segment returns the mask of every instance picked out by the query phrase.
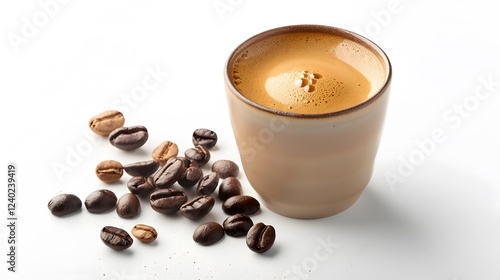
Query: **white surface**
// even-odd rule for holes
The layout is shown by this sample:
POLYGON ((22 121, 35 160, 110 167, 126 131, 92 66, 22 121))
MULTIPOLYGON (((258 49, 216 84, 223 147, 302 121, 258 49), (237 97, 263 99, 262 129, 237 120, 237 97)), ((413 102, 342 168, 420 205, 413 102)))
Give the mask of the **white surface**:
MULTIPOLYGON (((1 40, 0 47, 0 82, 3 99, 0 106, 2 171, 10 161, 18 165, 18 273, 7 272, 7 226, 0 226, 1 278, 6 279, 320 279, 419 279, 442 280, 497 279, 500 275, 500 226, 499 155, 500 83, 497 3, 493 1, 262 1, 230 0, 188 1, 110 1, 70 1, 51 8, 46 24, 23 36, 26 20, 44 25, 42 4, 51 1, 4 1, 0 4, 1 40), (92 190, 107 187, 120 195, 126 192, 126 174, 119 185, 106 186, 92 174, 96 164, 105 158, 128 162, 144 159, 160 141, 169 140, 176 142, 182 152, 190 146, 190 135, 195 128, 208 127, 219 133, 220 141, 211 158, 239 160, 228 117, 222 79, 222 66, 231 50, 249 36, 274 27, 299 23, 327 24, 360 32, 373 40, 388 53, 394 68, 392 94, 384 133, 373 178, 359 202, 342 214, 321 220, 297 220, 281 217, 264 208, 252 219, 274 225, 277 231, 275 247, 266 254, 258 255, 247 249, 244 240, 227 237, 215 246, 203 247, 192 242, 191 235, 198 222, 162 216, 145 205, 140 216, 132 220, 121 219, 113 212, 95 216, 85 210, 68 218, 55 218, 47 209, 47 200, 60 193, 73 193, 84 199, 92 190), (111 107, 118 107, 125 113, 126 125, 143 124, 149 129, 151 138, 143 148, 133 153, 123 153, 88 131, 87 122, 90 117, 111 107), (151 224, 157 228, 160 237, 154 245, 136 243, 125 252, 115 252, 103 245, 99 238, 100 227, 112 224, 128 230, 137 223, 151 224), (132 95, 148 75, 148 68, 170 73, 143 95, 132 95), (442 134, 423 158, 416 143, 432 139, 432 133, 442 134), (489 89, 479 88, 480 100, 474 95, 482 79, 495 81, 489 89), (398 175, 402 181, 390 186, 385 177, 389 173, 398 175), (65 165, 69 171, 58 177, 53 164, 65 165), (412 159, 417 164, 398 172, 402 161, 412 159), (9 40, 17 35, 22 38, 18 47, 9 40), (79 159, 71 158, 77 149, 84 153, 79 159), (466 109, 460 116, 457 105, 465 103, 466 109), (214 3, 227 10, 215 10, 214 3)), ((218 202, 207 220, 222 221, 225 217, 218 202)), ((6 181, 0 195, 0 212, 7 213, 6 181)), ((255 194, 242 175, 245 194, 255 194)))

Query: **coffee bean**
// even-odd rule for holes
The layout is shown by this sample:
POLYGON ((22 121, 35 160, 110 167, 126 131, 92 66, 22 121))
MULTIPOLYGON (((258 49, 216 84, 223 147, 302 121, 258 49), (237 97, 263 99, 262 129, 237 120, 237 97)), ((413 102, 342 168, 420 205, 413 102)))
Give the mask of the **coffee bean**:
POLYGON ((108 110, 97 115, 93 117, 89 120, 89 126, 92 131, 97 134, 103 136, 107 136, 114 130, 123 126, 125 121, 123 114, 121 112, 114 110, 108 110))
POLYGON ((161 188, 167 188, 171 187, 174 183, 180 179, 186 168, 182 159, 176 158, 170 158, 163 167, 157 170, 157 171, 153 176, 154 183, 156 187, 161 188))
POLYGON ((116 205, 116 211, 117 213, 120 217, 128 219, 137 217, 140 213, 141 209, 140 204, 140 202, 137 196, 131 193, 127 193, 122 196, 121 196, 116 205))
POLYGON ((123 250, 129 248, 133 244, 133 240, 129 234, 123 229, 111 226, 106 226, 101 229, 100 237, 104 244, 111 248, 115 250, 123 250))
POLYGON ((212 171, 218 173, 220 178, 235 177, 237 177, 239 173, 239 168, 237 164, 232 161, 228 160, 219 160, 215 162, 214 162, 211 168, 212 171))
POLYGON ((122 177, 123 173, 123 167, 121 163, 117 161, 113 160, 107 160, 100 162, 96 167, 95 172, 98 178, 102 181, 106 183, 112 183, 118 181, 122 177))
POLYGON ((204 196, 199 196, 184 204, 180 208, 180 213, 185 217, 191 220, 196 220, 200 219, 208 214, 213 207, 215 203, 215 199, 208 195, 202 195, 204 196))
POLYGON ((191 159, 197 162, 200 167, 205 165, 210 160, 211 156, 210 152, 209 151, 206 147, 202 146, 196 146, 187 150, 186 150, 184 154, 186 158, 191 159))
POLYGON ((245 236, 249 230, 253 225, 253 220, 252 222, 251 218, 246 215, 242 214, 237 214, 230 216, 224 220, 223 225, 226 234, 233 237, 245 236))
POLYGON ((87 210, 91 213, 102 213, 112 209, 116 206, 117 200, 115 193, 109 190, 105 189, 101 189, 93 192, 89 194, 86 198, 84 203, 87 210))
POLYGON ((219 198, 223 201, 224 201, 230 197, 243 194, 242 193, 242 187, 240 181, 235 177, 228 177, 224 179, 223 179, 219 187, 219 194, 218 192, 219 198))
POLYGON ((152 160, 146 160, 148 161, 143 161, 131 163, 123 166, 124 171, 131 176, 134 176, 147 177, 151 175, 155 172, 156 172, 160 165, 158 161, 152 160))
POLYGON ((201 178, 201 179, 198 183, 197 190, 196 188, 196 193, 199 195, 208 195, 213 193, 217 187, 219 182, 219 177, 217 173, 213 172, 212 172, 201 178))
POLYGON ((209 149, 215 146, 217 142, 218 138, 217 134, 213 131, 207 129, 201 128, 200 129, 196 129, 193 133, 192 137, 192 141, 193 145, 197 146, 198 145, 203 146, 209 149))
POLYGON ((189 188, 197 184, 202 177, 203 177, 203 173, 202 169, 197 166, 189 166, 183 173, 181 177, 178 181, 179 185, 180 185, 185 188, 189 188))
POLYGON ((127 185, 128 190, 132 193, 137 195, 141 197, 149 197, 152 192, 154 191, 156 187, 154 183, 153 177, 149 176, 151 177, 131 177, 128 182, 127 185))
POLYGON ((48 203, 48 208, 53 215, 58 216, 63 216, 77 211, 81 209, 82 205, 82 201, 75 195, 71 194, 59 194, 51 199, 48 203))
POLYGON ((270 225, 266 225, 260 222, 252 226, 247 233, 246 242, 249 249, 257 253, 263 253, 269 250, 273 245, 275 241, 276 235, 274 227, 270 225))
POLYGON ((120 149, 128 151, 136 149, 142 146, 147 142, 148 138, 148 133, 147 129, 143 126, 138 125, 138 126, 123 127, 113 130, 109 135, 109 140, 112 145, 120 149))
POLYGON ((174 143, 170 141, 164 141, 155 148, 152 153, 152 158, 157 161, 162 165, 164 165, 169 158, 176 157, 178 154, 178 146, 174 143))
POLYGON ((242 214, 251 215, 259 211, 260 207, 260 203, 253 197, 246 195, 236 195, 238 196, 233 196, 224 201, 222 205, 222 208, 225 213, 232 215, 240 213, 242 214))
POLYGON ((206 246, 211 245, 221 240, 224 236, 224 231, 223 227, 219 224, 215 222, 208 222, 200 225, 196 228, 193 234, 193 239, 195 242, 206 246))
POLYGON ((183 204, 187 202, 187 195, 183 191, 171 188, 166 189, 161 189, 157 190, 151 194, 150 199, 150 204, 153 209, 158 212, 164 214, 171 214, 177 212, 183 204))
POLYGON ((138 224, 133 227, 131 231, 132 235, 142 242, 147 243, 153 242, 157 237, 158 236, 157 231, 153 227, 143 224, 138 224))

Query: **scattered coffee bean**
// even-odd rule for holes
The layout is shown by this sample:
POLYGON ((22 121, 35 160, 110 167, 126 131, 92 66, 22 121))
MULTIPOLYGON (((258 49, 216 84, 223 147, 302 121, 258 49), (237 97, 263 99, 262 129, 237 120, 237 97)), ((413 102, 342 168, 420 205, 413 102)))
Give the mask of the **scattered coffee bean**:
POLYGON ((120 149, 128 151, 136 149, 142 146, 147 142, 148 138, 148 133, 147 129, 143 126, 137 125, 139 126, 121 127, 116 129, 112 131, 109 135, 109 140, 112 145, 120 149))
POLYGON ((192 137, 192 141, 193 145, 197 146, 198 145, 203 146, 209 149, 215 146, 217 142, 218 138, 217 134, 213 131, 207 129, 201 128, 200 129, 196 129, 193 133, 192 137))
POLYGON ((245 236, 249 230, 253 225, 253 220, 252 222, 251 218, 246 215, 242 214, 237 214, 230 216, 224 220, 223 225, 226 234, 233 237, 245 236))
POLYGON ((128 182, 127 185, 128 190, 132 193, 137 195, 140 197, 149 197, 152 192, 154 191, 156 187, 154 183, 153 177, 149 176, 151 177, 131 177, 128 182))
POLYGON ((162 165, 164 165, 169 158, 176 157, 178 154, 178 146, 174 143, 170 141, 164 141, 155 148, 152 153, 152 158, 157 161, 162 165))
POLYGON ((230 197, 243 194, 242 193, 242 187, 240 181, 235 177, 228 177, 224 179, 223 179, 219 187, 219 194, 218 192, 219 198, 223 201, 224 201, 230 197))
POLYGON ((186 158, 191 159, 197 162, 200 167, 205 165, 210 160, 211 156, 210 152, 209 151, 206 147, 202 146, 196 146, 187 150, 186 150, 184 154, 186 158))
POLYGON ((82 205, 82 201, 75 195, 71 194, 59 194, 51 199, 48 203, 48 208, 53 215, 60 217, 77 211, 81 209, 82 205))
POLYGON ((210 212, 213 207, 215 203, 215 199, 208 195, 202 195, 204 196, 199 196, 185 203, 180 207, 180 211, 181 215, 191 220, 196 220, 200 219, 205 216, 210 212))
POLYGON ((160 165, 158 161, 152 160, 146 160, 148 161, 143 161, 131 163, 123 166, 124 171, 131 176, 134 176, 147 177, 151 175, 156 172, 160 165))
POLYGON ((106 183, 112 183, 118 181, 122 177, 123 173, 123 167, 121 163, 117 161, 113 160, 107 160, 100 162, 96 167, 95 172, 98 178, 102 181, 106 183))
POLYGON ((222 205, 222 208, 224 212, 230 215, 238 214, 239 213, 247 215, 251 215, 256 213, 260 208, 260 203, 254 197, 246 195, 236 195, 238 196, 233 196, 224 201, 222 205))
POLYGON ((100 237, 104 244, 111 248, 115 250, 123 250, 129 248, 133 244, 133 240, 129 234, 123 229, 111 226, 106 226, 101 229, 100 237))
POLYGON ((223 178, 232 177, 237 177, 239 173, 239 168, 237 164, 232 161, 228 160, 218 160, 212 165, 211 170, 218 173, 220 178, 225 179, 223 178))
POLYGON ((156 187, 161 188, 167 188, 171 187, 174 183, 180 179, 186 168, 182 159, 178 158, 170 158, 163 167, 157 170, 157 171, 153 176, 154 183, 156 187))
POLYGON ((199 181, 203 176, 203 172, 201 168, 197 166, 189 166, 184 172, 181 177, 178 181, 179 185, 180 185, 185 188, 188 188, 192 187, 198 183, 199 181))
POLYGON ((208 222, 200 225, 196 228, 193 234, 193 239, 195 242, 206 246, 211 245, 221 240, 224 236, 224 231, 223 227, 219 224, 215 222, 208 222))
POLYGON ((171 214, 177 212, 183 204, 187 202, 187 195, 183 191, 171 188, 161 189, 157 190, 151 194, 150 199, 150 204, 153 209, 158 212, 164 214, 171 214))
POLYGON ((217 173, 213 172, 212 172, 201 178, 201 179, 198 183, 198 185, 196 189, 196 193, 199 195, 208 195, 213 193, 217 187, 219 182, 219 177, 217 173))
POLYGON ((273 245, 275 241, 276 235, 274 227, 270 225, 266 225, 260 222, 252 226, 247 233, 246 242, 249 249, 257 253, 263 253, 269 250, 273 245))
POLYGON ((84 203, 87 210, 91 213, 102 213, 112 209, 116 206, 117 200, 115 193, 109 190, 105 189, 101 189, 93 192, 89 194, 86 198, 84 203))
POLYGON ((92 131, 97 134, 103 136, 107 136, 114 130, 123 126, 125 121, 123 114, 121 112, 114 110, 108 110, 97 115, 93 117, 89 120, 89 126, 92 131))
POLYGON ((133 227, 131 231, 132 235, 142 242, 147 243, 153 242, 157 237, 158 236, 157 231, 153 227, 143 224, 138 224, 133 227))
POLYGON ((116 205, 116 211, 117 213, 120 217, 128 219, 137 217, 140 213, 141 209, 140 204, 140 202, 137 196, 131 193, 127 193, 122 196, 121 196, 116 205))

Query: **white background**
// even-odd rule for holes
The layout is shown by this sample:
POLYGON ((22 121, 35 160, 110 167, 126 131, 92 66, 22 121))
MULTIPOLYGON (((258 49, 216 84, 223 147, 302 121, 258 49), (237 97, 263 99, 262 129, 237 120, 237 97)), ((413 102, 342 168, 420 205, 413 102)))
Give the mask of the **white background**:
MULTIPOLYGON (((0 273, 2 279, 314 279, 413 279, 443 280, 500 279, 500 225, 499 154, 500 84, 498 26, 499 5, 492 1, 414 1, 404 0, 358 1, 260 1, 238 0, 178 1, 129 0, 71 1, 1 1, 0 16, 1 165, 6 174, 9 161, 17 165, 17 273, 7 272, 7 181, 0 193, 0 211, 4 220, 0 229, 0 273), (53 217, 47 209, 48 200, 59 193, 74 193, 84 200, 87 194, 99 188, 109 188, 119 196, 126 193, 127 174, 118 184, 105 185, 94 176, 95 164, 106 159, 116 159, 124 163, 147 159, 156 145, 165 140, 176 142, 182 152, 191 146, 190 137, 193 130, 200 127, 211 128, 219 134, 219 144, 212 154, 213 160, 226 158, 240 163, 228 117, 222 79, 223 64, 233 48, 251 35, 278 26, 301 23, 332 25, 356 31, 373 40, 385 50, 392 61, 394 72, 390 106, 373 177, 361 199, 346 212, 329 218, 314 220, 298 220, 281 217, 264 208, 252 220, 274 225, 277 231, 276 245, 267 254, 258 255, 246 248, 244 239, 227 237, 211 247, 199 246, 190 239, 194 228, 201 222, 212 220, 221 222, 226 217, 218 202, 210 215, 198 222, 157 214, 145 203, 139 217, 132 220, 120 219, 115 212, 97 215, 83 211, 65 218, 53 217), (115 149, 104 139, 90 133, 86 123, 91 116, 111 108, 120 108, 125 115, 127 125, 141 124, 149 128, 150 140, 140 149, 129 154, 115 149), (156 226, 160 236, 154 244, 146 245, 136 241, 127 251, 116 252, 103 245, 98 235, 103 225, 113 225, 129 230, 136 222, 156 226), (137 91, 151 71, 160 72, 154 88, 141 92, 137 91)), ((245 177, 241 174, 245 194, 255 195, 245 177)))

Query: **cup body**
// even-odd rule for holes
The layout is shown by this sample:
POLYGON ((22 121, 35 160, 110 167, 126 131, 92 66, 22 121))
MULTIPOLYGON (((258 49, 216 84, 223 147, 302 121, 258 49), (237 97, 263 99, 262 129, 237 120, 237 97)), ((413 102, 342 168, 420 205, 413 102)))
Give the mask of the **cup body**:
POLYGON ((225 65, 225 86, 231 122, 243 168, 250 184, 260 196, 267 207, 278 214, 295 218, 318 218, 330 216, 344 211, 357 201, 370 180, 373 172, 374 163, 379 145, 388 103, 392 70, 389 60, 383 51, 371 41, 359 35, 339 28, 314 25, 297 25, 277 28, 257 35, 242 43, 231 55, 225 65), (345 110, 323 114, 296 114, 278 111, 265 107, 250 100, 236 89, 229 78, 230 66, 241 51, 254 41, 274 35, 297 31, 304 32, 325 32, 344 37, 358 45, 368 54, 369 59, 356 57, 356 53, 343 49, 338 51, 338 57, 354 67, 370 80, 375 90, 367 101, 345 110))

